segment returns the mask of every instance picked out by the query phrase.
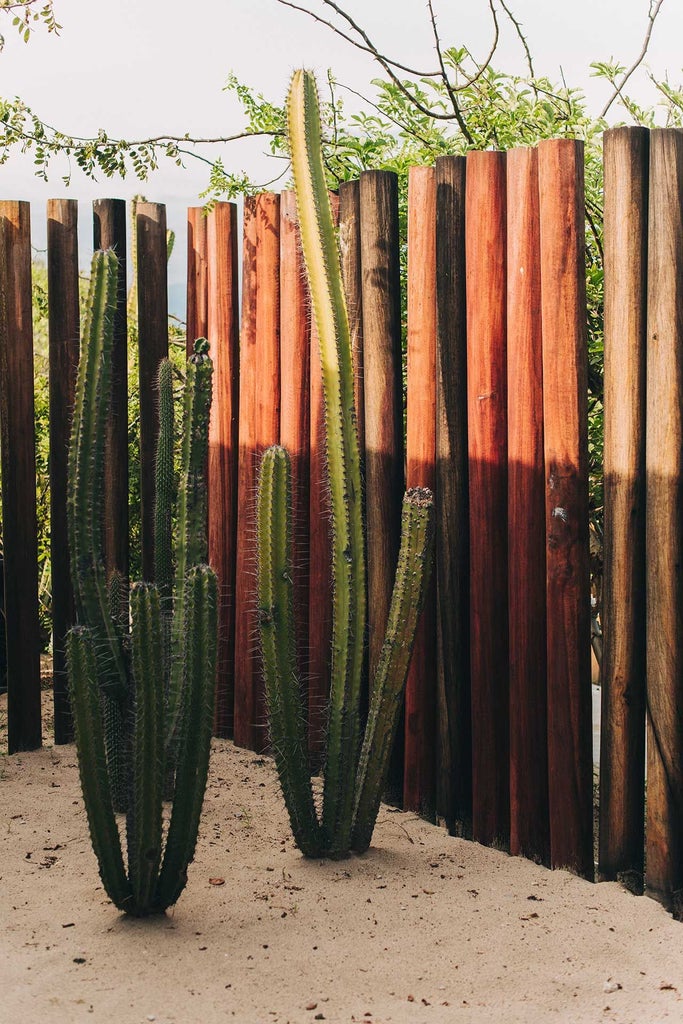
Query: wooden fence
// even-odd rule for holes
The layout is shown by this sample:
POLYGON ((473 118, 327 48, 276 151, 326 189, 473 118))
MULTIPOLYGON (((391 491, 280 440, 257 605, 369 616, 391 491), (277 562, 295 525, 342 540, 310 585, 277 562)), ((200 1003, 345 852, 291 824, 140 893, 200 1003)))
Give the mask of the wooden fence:
MULTIPOLYGON (((370 171, 341 186, 335 204, 351 325, 367 519, 369 625, 367 663, 372 675, 386 621, 398 541, 401 498, 406 485, 435 488, 437 512, 436 567, 413 658, 388 796, 461 835, 594 878, 587 446, 587 373, 582 145, 555 139, 531 148, 444 158, 410 172, 408 198, 406 371, 402 372, 400 245, 397 180, 390 172, 370 171)), ((683 645, 680 560, 683 375, 683 136, 676 132, 618 128, 605 136, 605 572, 599 878, 641 877, 647 848, 646 888, 674 905, 683 886, 683 645), (646 705, 648 794, 645 825, 644 796, 646 705)), ((330 629, 329 558, 320 372, 302 270, 294 198, 288 192, 245 198, 241 237, 235 205, 219 202, 210 214, 188 211, 188 340, 207 335, 215 365, 209 460, 209 549, 222 586, 216 732, 256 751, 268 746, 254 604, 255 491, 260 453, 274 441, 286 445, 292 456, 301 673, 308 692, 310 751, 315 764, 321 757, 330 629)), ((27 204, 0 202, 0 389, 10 751, 41 744, 37 634, 29 212, 27 204)), ((71 739, 63 648, 72 610, 66 562, 65 455, 78 345, 77 204, 54 201, 48 205, 55 731, 57 743, 71 739)), ((151 576, 156 365, 167 350, 165 213, 159 205, 137 206, 143 570, 151 576)), ((112 413, 108 430, 106 563, 127 573, 125 266, 122 270, 112 413)), ((94 204, 95 244, 126 252, 124 205, 111 199, 94 204)))

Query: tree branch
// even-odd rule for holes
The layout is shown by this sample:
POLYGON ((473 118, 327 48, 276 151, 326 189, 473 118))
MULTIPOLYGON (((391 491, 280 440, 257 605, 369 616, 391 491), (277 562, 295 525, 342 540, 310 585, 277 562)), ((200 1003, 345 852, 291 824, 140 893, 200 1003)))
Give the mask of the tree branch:
POLYGON ((625 72, 620 82, 615 85, 613 93, 601 112, 600 118, 605 118, 608 111, 617 98, 623 98, 622 91, 627 81, 642 63, 647 53, 649 46, 655 22, 665 0, 650 0, 648 15, 648 24, 641 50, 637 58, 630 68, 625 72))

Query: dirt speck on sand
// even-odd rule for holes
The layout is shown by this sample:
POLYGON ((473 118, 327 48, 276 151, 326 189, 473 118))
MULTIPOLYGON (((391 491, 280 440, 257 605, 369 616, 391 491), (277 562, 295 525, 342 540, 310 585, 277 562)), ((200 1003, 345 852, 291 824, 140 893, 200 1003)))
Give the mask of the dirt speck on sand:
MULTIPOLYGON (((595 885, 453 837, 410 814, 382 809, 370 852, 343 862, 305 861, 293 845, 272 761, 215 740, 199 843, 185 892, 171 913, 147 920, 128 920, 111 906, 99 880, 80 794, 75 747, 68 745, 0 758, 0 963, 1 1019, 66 1024, 88 1021, 122 1024, 225 1024, 294 1024, 314 1020, 384 1024, 527 1022, 651 1024, 683 1021, 683 929, 652 899, 634 896, 615 883, 595 885)), ((0 698, 0 725, 6 718, 6 697, 0 698)))

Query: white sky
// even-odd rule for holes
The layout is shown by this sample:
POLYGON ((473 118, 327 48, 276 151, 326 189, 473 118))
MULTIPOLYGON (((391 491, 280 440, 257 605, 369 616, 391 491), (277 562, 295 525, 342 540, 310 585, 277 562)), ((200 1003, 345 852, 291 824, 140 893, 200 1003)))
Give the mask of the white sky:
MULTIPOLYGON (((239 105, 222 87, 229 72, 276 102, 284 96, 291 71, 298 66, 314 67, 322 76, 330 66, 340 81, 365 92, 370 78, 381 73, 369 59, 313 20, 272 0, 204 0, 195 6, 185 0, 55 0, 56 15, 63 28, 58 38, 38 29, 26 46, 8 23, 0 26, 7 42, 0 56, 0 96, 21 96, 43 120, 75 135, 90 135, 103 127, 114 137, 133 138, 159 134, 230 135, 244 128, 239 105)), ((590 79, 589 62, 614 56, 629 66, 640 51, 647 23, 648 0, 507 0, 526 31, 537 72, 559 80, 561 67, 568 84, 584 88, 596 113, 608 94, 607 86, 590 79)), ((142 190, 149 200, 166 203, 169 226, 177 231, 176 253, 170 270, 172 311, 182 312, 186 206, 198 204, 198 193, 208 184, 208 166, 189 159, 184 170, 165 162, 149 181, 105 179, 93 184, 75 169, 69 190, 60 181, 66 165, 54 161, 47 185, 34 177, 31 160, 17 156, 0 168, 0 196, 31 200, 34 247, 43 247, 45 199, 60 196, 82 199, 81 217, 84 252, 89 239, 89 200, 99 196, 129 197, 142 190)), ((428 69, 436 65, 425 0, 349 0, 344 5, 381 49, 408 64, 428 69)), ((492 35, 486 0, 433 0, 444 44, 468 46, 476 56, 485 55, 492 35)), ((667 71, 674 83, 682 81, 683 2, 664 0, 648 53, 647 64, 661 78, 667 71)), ((258 180, 269 180, 281 169, 262 153, 264 143, 254 139, 222 151, 227 169, 246 170, 258 180)), ((524 72, 521 49, 509 25, 501 17, 502 37, 495 64, 503 69, 524 72)), ((643 75, 634 91, 653 102, 643 75)), ((311 0, 310 7, 329 17, 321 0, 311 0)))

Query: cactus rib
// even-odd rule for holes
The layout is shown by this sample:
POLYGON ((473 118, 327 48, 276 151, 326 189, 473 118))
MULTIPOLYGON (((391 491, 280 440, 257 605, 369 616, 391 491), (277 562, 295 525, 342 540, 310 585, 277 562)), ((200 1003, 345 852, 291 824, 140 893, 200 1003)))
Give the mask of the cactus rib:
POLYGON ((76 626, 70 632, 67 639, 69 675, 82 792, 90 829, 91 840, 98 863, 100 875, 107 894, 118 909, 129 910, 132 898, 131 890, 125 871, 119 833, 114 813, 108 774, 101 717, 96 665, 91 636, 84 626, 76 626))
POLYGON ((290 147, 302 243, 319 340, 325 400, 326 453, 331 496, 333 547, 333 607, 330 705, 322 823, 333 853, 347 850, 351 832, 353 787, 360 744, 360 694, 365 632, 365 569, 359 448, 355 416, 350 337, 338 252, 321 153, 319 106, 314 76, 304 71, 296 71, 292 79, 287 106, 290 147))
POLYGON ((272 446, 264 453, 260 470, 257 515, 259 546, 257 585, 258 612, 271 739, 271 743, 296 843, 306 857, 320 856, 323 850, 321 831, 315 808, 308 764, 305 719, 296 663, 291 554, 291 474, 289 457, 284 447, 272 446))
POLYGON ((135 692, 135 722, 133 740, 133 787, 128 816, 128 871, 134 899, 134 912, 141 915, 149 912, 156 882, 161 854, 162 830, 162 804, 164 749, 164 709, 162 635, 160 602, 157 587, 139 582, 131 589, 133 679, 135 692))

